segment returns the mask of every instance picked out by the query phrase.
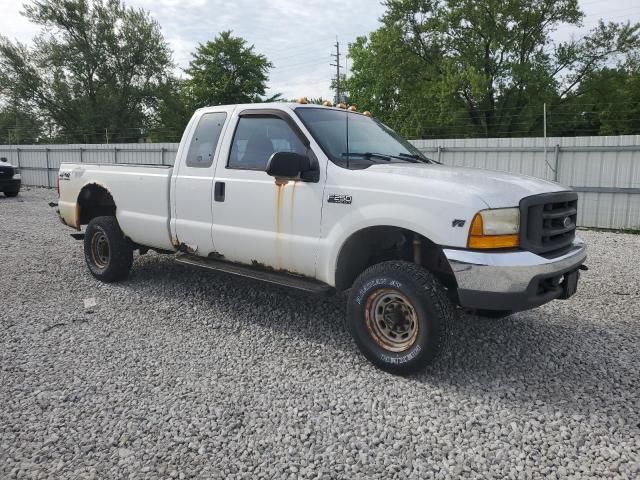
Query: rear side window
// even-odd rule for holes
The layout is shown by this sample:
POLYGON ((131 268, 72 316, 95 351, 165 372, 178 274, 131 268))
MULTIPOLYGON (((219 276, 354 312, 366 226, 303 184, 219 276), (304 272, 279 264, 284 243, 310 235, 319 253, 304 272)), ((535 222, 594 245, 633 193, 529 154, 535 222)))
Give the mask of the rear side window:
POLYGON ((288 124, 281 118, 269 116, 249 116, 240 118, 235 133, 227 167, 236 169, 259 170, 264 171, 270 157, 276 152, 294 152, 302 154, 306 154, 307 149, 288 124))
POLYGON ((189 167, 202 168, 209 168, 212 164, 216 149, 227 114, 222 112, 204 114, 200 119, 192 138, 187 157, 186 164, 189 167))

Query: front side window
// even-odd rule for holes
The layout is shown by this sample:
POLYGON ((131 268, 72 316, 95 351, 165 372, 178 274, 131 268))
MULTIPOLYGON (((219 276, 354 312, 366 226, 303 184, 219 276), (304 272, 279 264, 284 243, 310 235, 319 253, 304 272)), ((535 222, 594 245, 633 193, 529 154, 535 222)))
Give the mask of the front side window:
POLYGON ((222 112, 204 114, 199 121, 191 141, 187 157, 186 165, 189 167, 202 168, 209 168, 212 164, 216 149, 226 118, 227 114, 222 112))
POLYGON ((430 162, 420 151, 387 126, 369 117, 359 114, 346 111, 324 108, 306 107, 296 109, 296 113, 332 161, 341 166, 351 168, 365 168, 375 163, 398 162, 430 162))
POLYGON ((228 164, 228 168, 264 171, 270 157, 277 152, 294 152, 302 154, 306 154, 307 149, 288 124, 283 119, 273 116, 246 116, 239 119, 234 136, 228 164))

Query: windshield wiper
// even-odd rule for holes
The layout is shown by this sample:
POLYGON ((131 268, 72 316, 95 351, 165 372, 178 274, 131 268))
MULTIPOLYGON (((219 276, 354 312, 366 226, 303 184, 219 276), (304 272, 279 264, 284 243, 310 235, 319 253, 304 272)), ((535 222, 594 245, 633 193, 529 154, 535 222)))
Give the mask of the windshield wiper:
POLYGON ((391 161, 392 157, 388 155, 369 152, 343 152, 341 157, 349 157, 353 156, 358 157, 362 157, 366 159, 375 158, 381 159, 387 161, 391 161))
POLYGON ((440 162, 438 162, 429 158, 425 158, 420 156, 416 154, 412 154, 400 153, 399 154, 400 157, 404 157, 414 159, 422 163, 436 163, 440 164, 440 162))
POLYGON ((418 163, 418 159, 412 157, 400 156, 379 153, 369 152, 351 152, 347 153, 345 152, 341 154, 344 157, 352 156, 361 157, 368 159, 375 158, 385 160, 385 161, 398 160, 406 161, 412 163, 418 163))

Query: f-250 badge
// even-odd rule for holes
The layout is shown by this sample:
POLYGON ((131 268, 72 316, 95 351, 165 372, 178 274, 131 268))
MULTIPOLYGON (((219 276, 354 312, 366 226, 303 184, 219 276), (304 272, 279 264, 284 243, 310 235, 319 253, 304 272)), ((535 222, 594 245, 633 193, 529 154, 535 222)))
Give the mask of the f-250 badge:
POLYGON ((352 197, 351 195, 339 194, 329 194, 328 199, 328 203, 347 204, 351 204, 352 202, 352 197))

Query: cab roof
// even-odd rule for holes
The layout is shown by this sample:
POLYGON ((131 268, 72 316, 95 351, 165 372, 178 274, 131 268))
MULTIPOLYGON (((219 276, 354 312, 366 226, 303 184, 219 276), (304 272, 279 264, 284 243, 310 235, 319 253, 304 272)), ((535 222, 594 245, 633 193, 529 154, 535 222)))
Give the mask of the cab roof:
POLYGON ((215 111, 216 108, 225 108, 234 107, 240 109, 279 109, 284 110, 288 109, 291 110, 309 108, 315 108, 340 111, 355 114, 363 115, 363 113, 358 111, 352 111, 336 107, 330 107, 317 104, 303 104, 296 102, 269 102, 265 103, 256 103, 234 104, 212 106, 202 107, 195 111, 215 111))

